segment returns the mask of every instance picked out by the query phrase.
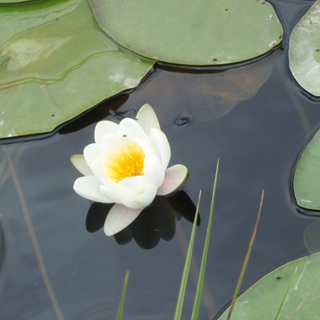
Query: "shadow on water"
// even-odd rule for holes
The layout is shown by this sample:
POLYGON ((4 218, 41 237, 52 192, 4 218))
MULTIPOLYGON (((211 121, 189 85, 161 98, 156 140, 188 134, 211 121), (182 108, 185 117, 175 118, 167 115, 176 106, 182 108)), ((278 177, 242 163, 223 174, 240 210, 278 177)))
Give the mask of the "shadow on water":
MULTIPOLYGON (((172 239, 174 235, 176 227, 176 220, 182 217, 192 223, 194 219, 196 208, 192 201, 185 192, 180 190, 173 195, 166 197, 157 196, 150 206, 149 206, 142 211, 136 220, 123 230, 113 236, 118 244, 127 244, 133 239, 141 248, 148 249, 154 248, 158 243, 161 238, 168 241, 172 239)), ((89 209, 86 220, 86 227, 89 233, 95 232, 102 228, 109 211, 113 205, 111 204, 93 203, 89 209)), ((197 225, 200 225, 200 217, 198 216, 197 225)))

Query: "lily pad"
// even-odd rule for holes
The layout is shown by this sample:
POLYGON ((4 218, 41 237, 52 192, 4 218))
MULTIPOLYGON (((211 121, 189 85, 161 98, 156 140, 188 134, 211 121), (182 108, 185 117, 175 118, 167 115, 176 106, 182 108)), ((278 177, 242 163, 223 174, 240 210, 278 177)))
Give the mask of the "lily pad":
POLYGON ((16 6, 0 6, 0 138, 13 137, 23 135, 50 132, 60 124, 69 120, 85 111, 103 100, 124 90, 137 86, 143 77, 148 73, 154 62, 137 57, 122 50, 101 31, 86 0, 51 0, 16 6))
MULTIPOLYGON (((258 319, 263 320, 275 319, 278 310, 284 296, 286 295, 285 300, 280 312, 278 319, 311 319, 315 320, 320 319, 319 307, 320 285, 319 268, 320 270, 320 254, 318 253, 291 262, 282 266, 265 276, 245 292, 237 299, 232 315, 232 320, 254 320, 258 319), (292 277, 297 266, 298 268, 293 278, 292 277), (289 287, 288 294, 285 293, 289 287)), ((222 315, 219 320, 227 319, 228 308, 222 315)))
POLYGON ((289 43, 289 66, 294 77, 301 87, 310 93, 315 96, 320 96, 320 36, 319 38, 320 30, 320 0, 317 0, 297 24, 292 31, 289 43))
POLYGON ((294 175, 293 185, 294 193, 297 203, 300 207, 311 210, 320 210, 320 143, 320 129, 314 136, 303 152, 298 162, 294 175))
POLYGON ((33 0, 0 0, 0 4, 8 4, 19 3, 26 2, 35 1, 33 0))
POLYGON ((117 0, 88 0, 91 4, 101 28, 117 42, 128 49, 146 57, 170 63, 188 65, 213 65, 228 64, 246 60, 259 56, 269 51, 281 42, 283 29, 273 8, 269 3, 263 0, 240 1, 236 0, 213 1, 209 0, 202 1, 184 0, 137 0, 133 1, 117 0))

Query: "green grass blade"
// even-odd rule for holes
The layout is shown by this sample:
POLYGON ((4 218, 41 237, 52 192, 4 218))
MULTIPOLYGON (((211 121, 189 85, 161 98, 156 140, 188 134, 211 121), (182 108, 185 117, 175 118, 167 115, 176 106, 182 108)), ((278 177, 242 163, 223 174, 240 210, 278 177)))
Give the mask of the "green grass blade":
POLYGON ((311 303, 317 288, 320 283, 320 274, 316 281, 312 291, 308 299, 305 309, 301 318, 301 320, 304 320, 306 316, 311 303))
POLYGON ((203 252, 198 281, 196 294, 192 315, 192 320, 197 320, 198 318, 200 307, 202 295, 204 279, 207 259, 210 239, 212 223, 213 212, 215 199, 216 188, 218 175, 219 165, 219 158, 217 162, 216 168, 212 197, 209 217, 207 229, 205 242, 203 252))
POLYGON ((194 241, 197 222, 199 209, 201 194, 201 190, 200 190, 194 221, 192 230, 188 249, 185 263, 181 282, 180 287, 176 309, 175 313, 174 320, 180 320, 181 318, 182 310, 184 299, 186 288, 189 273, 192 254, 194 241))
POLYGON ((129 270, 127 270, 125 276, 121 298, 118 310, 117 318, 115 319, 120 320, 122 319, 122 317, 124 307, 124 303, 126 291, 129 277, 129 270))
POLYGON ((298 268, 298 266, 297 265, 293 273, 288 286, 284 296, 283 297, 281 302, 279 306, 275 317, 274 320, 278 320, 280 313, 284 304, 286 298, 292 285, 294 279, 298 268))
POLYGON ((258 226, 260 219, 262 208, 264 196, 264 190, 262 190, 262 191, 259 210, 254 229, 250 242, 245 259, 238 281, 233 297, 230 307, 228 315, 227 320, 231 320, 231 315, 241 286, 244 276, 247 266, 250 256, 255 238, 258 227, 258 226))

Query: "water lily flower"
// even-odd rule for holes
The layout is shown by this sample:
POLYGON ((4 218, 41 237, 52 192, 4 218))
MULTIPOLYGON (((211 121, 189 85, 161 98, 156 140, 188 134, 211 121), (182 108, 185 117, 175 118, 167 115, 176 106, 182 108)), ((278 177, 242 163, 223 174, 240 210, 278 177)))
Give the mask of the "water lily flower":
POLYGON ((188 170, 184 165, 178 164, 168 167, 171 155, 171 149, 166 136, 161 130, 156 114, 150 105, 144 104, 138 112, 136 120, 129 118, 125 118, 118 124, 107 120, 98 122, 95 129, 94 136, 95 143, 90 144, 84 148, 83 155, 72 155, 71 162, 84 176, 76 179, 73 187, 76 193, 83 197, 96 202, 105 203, 114 203, 105 220, 104 231, 106 235, 112 235, 119 232, 135 220, 144 208, 151 204, 156 195, 167 195, 172 193, 184 183, 188 176, 188 170))

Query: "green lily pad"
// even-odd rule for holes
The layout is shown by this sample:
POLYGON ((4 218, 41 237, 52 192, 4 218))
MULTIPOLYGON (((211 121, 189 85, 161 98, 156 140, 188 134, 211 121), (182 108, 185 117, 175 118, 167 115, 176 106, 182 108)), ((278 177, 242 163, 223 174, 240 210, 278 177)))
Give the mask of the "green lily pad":
MULTIPOLYGON (((286 295, 285 300, 280 312, 278 319, 309 319, 316 320, 320 319, 319 305, 320 287, 320 278, 319 274, 320 266, 320 254, 318 253, 291 262, 280 267, 267 275, 238 297, 231 318, 234 320, 257 320, 266 320, 275 319, 279 307, 284 296, 286 295), (298 267, 293 279, 291 279, 297 265, 298 267), (289 287, 287 295, 285 294, 289 287)), ((227 319, 228 308, 222 315, 219 320, 227 319)))
POLYGON ((320 143, 320 129, 312 139, 305 149, 300 158, 297 165, 294 175, 293 184, 294 194, 298 205, 303 208, 311 210, 320 210, 320 143))
POLYGON ((8 4, 19 3, 26 2, 35 1, 33 0, 0 0, 0 4, 8 4))
POLYGON ((289 43, 289 66, 294 77, 301 87, 310 93, 315 96, 320 96, 320 36, 319 38, 320 30, 320 0, 317 0, 297 24, 292 31, 289 43))
POLYGON ((60 124, 69 120, 85 111, 103 100, 124 90, 137 86, 143 77, 148 73, 154 62, 140 58, 123 51, 101 31, 86 0, 52 0, 17 6, 0 6, 0 138, 14 137, 22 135, 50 132, 60 124))
POLYGON ((209 0, 202 1, 184 0, 137 0, 133 1, 117 0, 88 0, 91 4, 101 28, 116 41, 123 46, 145 57, 170 63, 188 65, 213 65, 228 64, 246 60, 259 56, 269 51, 281 42, 283 29, 273 8, 269 3, 263 0, 240 1, 236 0, 213 1, 209 0))

